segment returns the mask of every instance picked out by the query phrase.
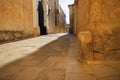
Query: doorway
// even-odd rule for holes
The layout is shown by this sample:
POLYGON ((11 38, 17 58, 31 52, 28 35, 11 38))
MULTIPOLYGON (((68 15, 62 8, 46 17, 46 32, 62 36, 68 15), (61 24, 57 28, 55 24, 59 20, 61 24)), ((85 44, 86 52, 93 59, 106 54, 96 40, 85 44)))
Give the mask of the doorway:
POLYGON ((40 35, 46 35, 46 27, 44 25, 44 12, 43 8, 42 1, 38 1, 38 21, 39 19, 38 23, 40 28, 40 35))

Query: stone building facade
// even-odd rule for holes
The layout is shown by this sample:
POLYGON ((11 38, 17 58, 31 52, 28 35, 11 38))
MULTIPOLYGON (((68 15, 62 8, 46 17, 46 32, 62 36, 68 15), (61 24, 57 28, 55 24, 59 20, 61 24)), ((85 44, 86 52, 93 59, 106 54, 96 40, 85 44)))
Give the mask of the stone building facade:
POLYGON ((57 29, 57 33, 65 33, 66 31, 66 16, 63 10, 59 4, 59 9, 58 22, 57 29))
POLYGON ((59 4, 59 1, 57 0, 49 0, 49 6, 48 4, 49 9, 48 22, 49 20, 48 25, 49 25, 47 31, 48 29, 48 33, 53 33, 51 34, 56 33, 62 33, 67 32, 65 30, 66 26, 65 28, 66 20, 66 16, 61 7, 59 4))
MULTIPOLYGON (((13 40, 15 40, 30 37, 34 37, 40 35, 48 34, 53 33, 57 33, 56 28, 56 24, 57 20, 61 14, 56 13, 59 11, 59 5, 58 0, 0 0, 0 41, 13 40)), ((59 25, 58 27, 60 27, 59 25)))
POLYGON ((120 1, 118 0, 75 0, 74 9, 77 12, 74 14, 76 17, 75 21, 76 29, 77 29, 76 34, 78 39, 79 53, 80 56, 79 57, 81 56, 81 60, 89 61, 93 60, 91 61, 104 60, 102 61, 109 60, 120 60, 120 25, 120 1))
POLYGON ((34 9, 33 4, 34 6, 33 1, 34 0, 0 0, 0 41, 10 40, 17 39, 25 37, 37 36, 39 32, 39 28, 36 25, 34 19, 34 14, 33 7, 34 9))
POLYGON ((51 34, 56 33, 56 23, 58 14, 57 13, 58 8, 56 7, 59 5, 57 0, 49 0, 48 7, 49 11, 48 16, 48 21, 49 19, 48 25, 49 25, 47 30, 49 31, 47 32, 51 34))
POLYGON ((73 4, 69 5, 68 4, 70 15, 69 14, 70 19, 70 24, 69 33, 77 34, 76 33, 76 25, 75 20, 76 22, 75 16, 76 12, 75 9, 75 5, 73 4))

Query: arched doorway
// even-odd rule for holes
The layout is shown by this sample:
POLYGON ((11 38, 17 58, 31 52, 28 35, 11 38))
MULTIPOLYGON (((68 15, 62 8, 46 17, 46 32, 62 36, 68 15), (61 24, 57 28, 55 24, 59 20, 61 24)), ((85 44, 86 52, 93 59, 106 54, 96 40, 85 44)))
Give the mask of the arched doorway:
POLYGON ((46 27, 44 25, 44 12, 43 8, 42 1, 38 1, 38 20, 40 21, 38 21, 40 29, 40 35, 46 35, 46 27))

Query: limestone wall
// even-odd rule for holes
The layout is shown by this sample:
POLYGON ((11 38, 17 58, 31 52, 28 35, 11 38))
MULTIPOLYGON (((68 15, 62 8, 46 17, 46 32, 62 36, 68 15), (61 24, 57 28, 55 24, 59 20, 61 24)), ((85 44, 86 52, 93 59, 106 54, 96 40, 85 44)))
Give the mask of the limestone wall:
POLYGON ((49 0, 48 6, 49 12, 48 19, 49 23, 48 21, 48 26, 47 30, 49 34, 56 33, 56 31, 55 27, 56 29, 55 24, 55 11, 56 7, 55 4, 55 0, 49 0))
MULTIPOLYGON (((81 41, 82 38, 85 38, 85 36, 91 36, 88 34, 92 34, 91 37, 92 37, 92 41, 85 44, 86 46, 91 45, 92 47, 92 53, 86 52, 87 53, 92 55, 92 60, 120 60, 120 27, 120 0, 76 0, 75 6, 76 8, 76 21, 77 31, 79 46, 81 45, 83 46, 85 45, 82 45, 81 41)), ((79 53, 82 55, 84 55, 84 50, 85 52, 84 48, 83 51, 79 50, 79 53)), ((88 39, 86 38, 85 40, 87 41, 88 39)))
MULTIPOLYGON (((32 37, 39 35, 40 31, 40 28, 38 18, 38 1, 42 1, 40 0, 0 0, 0 41, 12 40, 16 40, 25 38, 32 37)), ((57 33, 57 29, 59 28, 60 29, 59 27, 63 27, 61 26, 63 25, 59 26, 59 7, 58 0, 42 0, 43 7, 44 13, 44 26, 46 27, 48 35, 49 34, 57 33)))
POLYGON ((66 31, 66 16, 62 9, 60 5, 59 4, 59 9, 58 20, 57 33, 65 33, 66 31))
POLYGON ((69 10, 70 16, 69 14, 70 20, 70 25, 69 32, 75 34, 76 34, 77 31, 76 26, 76 8, 74 4, 70 5, 69 6, 69 10))
POLYGON ((69 31, 70 33, 74 33, 74 5, 69 5, 69 9, 70 15, 69 14, 70 20, 70 26, 69 31))
POLYGON ((35 36, 39 33, 37 27, 35 25, 33 17, 34 16, 33 13, 34 15, 33 11, 34 13, 33 8, 33 1, 31 0, 0 0, 0 40, 8 40, 15 39, 23 37, 35 36))
POLYGON ((63 17, 64 17, 62 8, 60 6, 58 0, 49 0, 48 7, 49 11, 48 16, 48 27, 47 28, 48 34, 58 33, 65 32, 65 21, 63 17))

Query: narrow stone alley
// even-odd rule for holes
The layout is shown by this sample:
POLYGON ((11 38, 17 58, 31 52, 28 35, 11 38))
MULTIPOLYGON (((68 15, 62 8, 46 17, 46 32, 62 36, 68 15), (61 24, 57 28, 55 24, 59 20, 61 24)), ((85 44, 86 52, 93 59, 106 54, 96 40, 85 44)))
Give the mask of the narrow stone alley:
POLYGON ((20 41, 4 44, 0 45, 0 80, 120 80, 120 62, 116 62, 97 64, 87 64, 81 63, 77 60, 76 56, 77 58, 76 38, 74 35, 68 34, 50 34, 52 35, 47 35, 20 41))
POLYGON ((120 80, 120 0, 0 0, 0 80, 120 80))

